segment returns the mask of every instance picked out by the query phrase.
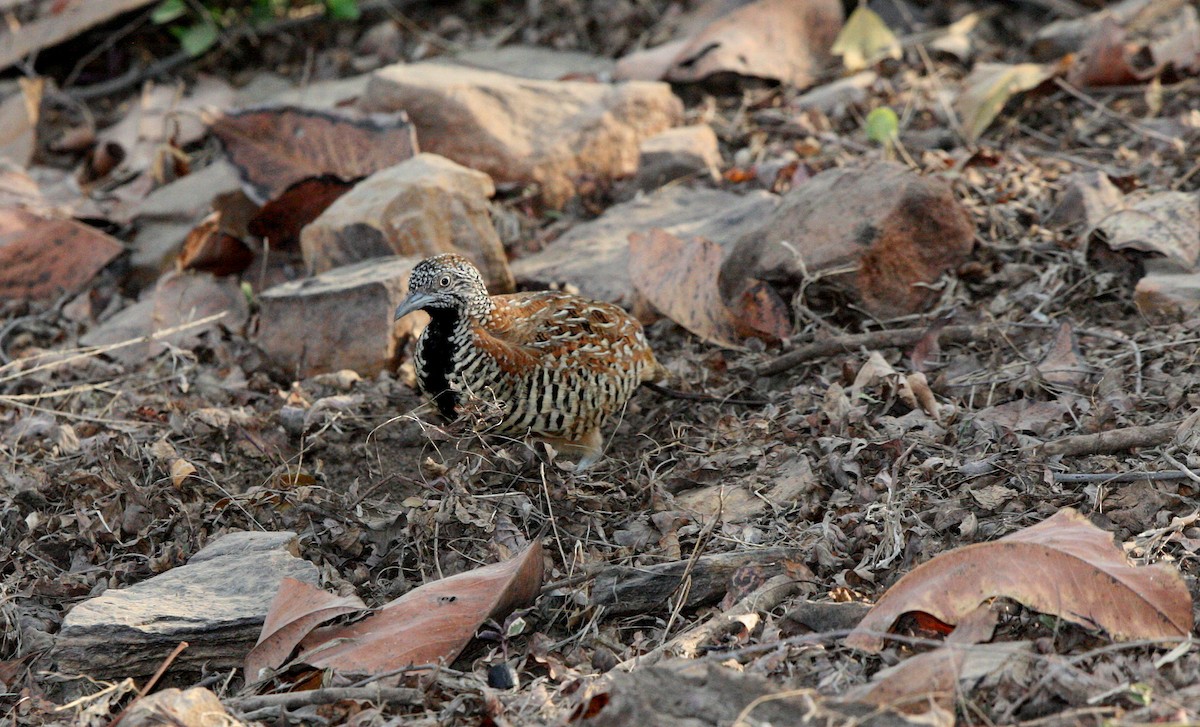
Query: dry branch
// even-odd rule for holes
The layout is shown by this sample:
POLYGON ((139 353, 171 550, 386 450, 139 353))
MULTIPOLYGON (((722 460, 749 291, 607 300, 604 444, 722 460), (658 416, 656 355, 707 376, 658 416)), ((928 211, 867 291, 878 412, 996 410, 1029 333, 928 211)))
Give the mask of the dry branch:
POLYGON ((1040 454, 1044 456, 1062 455, 1073 456, 1116 453, 1136 448, 1156 446, 1167 443, 1174 436, 1180 425, 1180 420, 1152 425, 1131 427, 1090 434, 1073 436, 1045 443, 1040 449, 1040 454))
MULTIPOLYGON (((757 376, 768 376, 777 374, 809 361, 840 353, 857 351, 862 348, 874 349, 900 347, 914 344, 930 333, 929 327, 910 328, 876 331, 859 334, 851 334, 801 345, 757 369, 757 376)), ((996 328, 988 325, 955 325, 943 328, 937 335, 940 341, 958 343, 987 338, 996 328)))

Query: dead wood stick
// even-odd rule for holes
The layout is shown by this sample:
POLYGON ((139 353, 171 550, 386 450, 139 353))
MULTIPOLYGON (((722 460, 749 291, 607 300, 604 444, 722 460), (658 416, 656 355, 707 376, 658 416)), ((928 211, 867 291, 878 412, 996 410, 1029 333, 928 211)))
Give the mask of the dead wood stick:
MULTIPOLYGON (((914 344, 930 333, 931 329, 927 327, 908 328, 876 331, 858 334, 851 334, 804 344, 780 356, 757 369, 757 376, 768 376, 780 373, 808 361, 844 352, 852 352, 862 348, 892 348, 914 344)), ((986 338, 996 327, 987 325, 953 325, 944 327, 937 334, 937 340, 956 343, 986 338)))
POLYGON ((743 598, 729 609, 682 633, 643 655, 625 660, 612 669, 611 674, 657 664, 664 656, 671 655, 694 658, 701 644, 743 618, 773 609, 800 589, 803 584, 787 574, 780 574, 769 579, 761 586, 743 598))
POLYGON ((1047 442, 1040 447, 1040 454, 1046 456, 1060 455, 1069 456, 1116 453, 1136 448, 1156 446, 1171 441, 1182 421, 1173 421, 1153 425, 1129 427, 1091 434, 1073 436, 1047 442))
POLYGON ((1193 473, 1181 470, 1167 470, 1165 471, 1142 472, 1102 473, 1066 473, 1056 472, 1052 474, 1054 482, 1066 484, 1089 483, 1123 483, 1149 481, 1168 481, 1192 479, 1193 473))
POLYGON ((395 702, 413 705, 422 703, 425 694, 420 689, 399 687, 385 687, 378 685, 362 687, 327 688, 297 692, 251 696, 231 699, 226 701, 226 705, 240 712, 250 712, 267 708, 293 709, 298 707, 333 703, 344 700, 358 700, 376 702, 395 702))

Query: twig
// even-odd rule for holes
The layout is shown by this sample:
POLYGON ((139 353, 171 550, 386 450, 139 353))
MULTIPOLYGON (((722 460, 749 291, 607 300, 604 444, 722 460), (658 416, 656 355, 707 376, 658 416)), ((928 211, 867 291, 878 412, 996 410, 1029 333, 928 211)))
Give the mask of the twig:
POLYGON ((182 640, 164 660, 154 674, 142 687, 131 701, 109 722, 108 727, 115 727, 132 707, 150 691, 182 651, 189 647, 189 643, 182 640))
POLYGON ((1052 474, 1053 482, 1067 484, 1110 483, 1121 483, 1151 481, 1169 481, 1189 479, 1200 476, 1189 471, 1175 470, 1167 470, 1165 471, 1143 472, 1103 473, 1062 473, 1056 472, 1052 474))
POLYGON ((743 399, 720 397, 707 394, 688 392, 662 386, 656 383, 646 381, 641 385, 664 396, 683 400, 745 406, 764 406, 770 402, 763 399, 743 399))
POLYGON ((376 684, 365 687, 326 688, 290 693, 261 695, 235 698, 226 701, 226 705, 241 712, 248 712, 266 708, 292 709, 305 706, 328 704, 346 700, 358 700, 376 702, 391 702, 415 705, 423 703, 424 694, 421 689, 401 687, 386 687, 376 684))
POLYGON ((1055 78, 1054 81, 1058 87, 1070 95, 1124 125, 1136 133, 1165 143, 1181 150, 1183 149, 1183 140, 1178 137, 1174 137, 1163 134, 1136 121, 1132 121, 1125 116, 1112 110, 1105 104, 1094 99, 1061 78, 1055 78))
POLYGON ((1180 474, 1182 474, 1194 482, 1200 483, 1200 475, 1194 472, 1183 463, 1179 461, 1168 452, 1164 452, 1162 456, 1172 465, 1178 468, 1180 474))
POLYGON ((760 587, 743 598, 730 609, 683 633, 647 653, 621 662, 609 672, 617 673, 655 664, 669 653, 683 651, 693 656, 698 645, 742 617, 761 611, 769 611, 796 592, 802 584, 787 574, 780 574, 771 578, 760 587))
POLYGON ((1121 452, 1136 448, 1156 446, 1168 442, 1179 428, 1181 421, 1174 421, 1151 425, 1130 427, 1091 434, 1072 436, 1048 442, 1040 446, 1040 455, 1045 456, 1061 455, 1073 456, 1121 452))
MULTIPOLYGON (((859 334, 851 334, 805 344, 758 368, 756 373, 760 376, 775 375, 806 362, 839 353, 856 351, 861 348, 893 348, 914 344, 930 333, 931 329, 924 327, 909 328, 875 331, 859 334)), ((955 325, 943 327, 936 335, 940 341, 953 342, 963 342, 985 338, 995 329, 988 325, 955 325)))

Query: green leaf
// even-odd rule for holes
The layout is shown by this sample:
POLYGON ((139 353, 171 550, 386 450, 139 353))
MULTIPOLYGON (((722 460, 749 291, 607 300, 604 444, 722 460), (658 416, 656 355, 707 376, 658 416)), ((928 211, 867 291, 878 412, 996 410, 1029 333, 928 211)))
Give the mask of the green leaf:
POLYGON ((160 25, 168 23, 181 17, 185 14, 187 9, 184 0, 163 0, 154 10, 151 15, 151 19, 153 23, 160 25))
POLYGON ((180 30, 177 34, 182 48, 192 57, 199 57, 208 51, 216 42, 218 38, 218 29, 215 23, 209 21, 199 23, 180 30))
POLYGON ((331 18, 341 20, 356 20, 360 17, 361 13, 356 0, 325 0, 328 11, 331 18))
POLYGON ((869 140, 884 146, 890 146, 898 136, 898 116, 890 107, 879 107, 869 113, 866 120, 866 132, 869 140))
POLYGON ((899 59, 902 54, 901 44, 879 15, 869 9, 865 3, 859 5, 849 17, 836 38, 831 49, 832 54, 842 55, 844 65, 849 72, 858 71, 885 57, 899 59))

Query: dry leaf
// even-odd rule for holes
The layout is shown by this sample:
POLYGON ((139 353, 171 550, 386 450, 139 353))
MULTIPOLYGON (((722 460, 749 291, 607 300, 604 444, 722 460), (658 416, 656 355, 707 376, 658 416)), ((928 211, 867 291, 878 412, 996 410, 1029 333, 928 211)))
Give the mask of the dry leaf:
POLYGON ((298 249, 301 230, 315 219, 340 197, 354 187, 355 181, 346 181, 332 175, 321 176, 303 179, 290 186, 277 197, 267 202, 249 222, 248 228, 250 233, 264 240, 272 249, 291 248, 298 249))
POLYGON ((36 149, 36 131, 40 113, 40 106, 46 79, 40 77, 31 79, 19 78, 20 92, 9 95, 0 102, 0 159, 6 159, 22 167, 28 166, 36 149))
POLYGON ((344 181, 356 180, 415 156, 417 146, 414 129, 403 114, 379 114, 364 118, 339 113, 283 106, 243 110, 217 116, 210 121, 210 126, 248 187, 247 194, 260 203, 278 197, 294 184, 308 178, 333 175, 344 181))
POLYGON ((918 566, 890 588, 846 640, 847 646, 877 652, 885 644, 882 635, 906 612, 923 612, 949 623, 956 623, 991 598, 1010 598, 1030 608, 1088 628, 1102 628, 1118 640, 1174 638, 1188 635, 1192 627, 1192 603, 1189 591, 1177 569, 1165 563, 1152 566, 1131 566, 1110 536, 1073 509, 1067 507, 1045 521, 992 542, 969 545, 946 552, 918 566))
POLYGON ((291 578, 284 578, 266 616, 258 642, 245 657, 244 673, 248 682, 262 679, 264 669, 276 669, 285 664, 299 642, 320 624, 342 615, 368 610, 366 606, 357 596, 337 596, 304 582, 291 578))
POLYGON ((170 476, 173 484, 176 489, 180 489, 187 478, 195 474, 197 470, 193 464, 183 458, 178 458, 171 461, 170 468, 170 476))
POLYGON ((1035 367, 1044 381, 1055 386, 1072 388, 1081 383, 1088 373, 1089 369, 1079 349, 1072 325, 1068 321, 1064 321, 1057 330, 1054 343, 1035 367))
POLYGON ((1163 255, 1182 272, 1198 272, 1200 262, 1200 192, 1163 191, 1138 198, 1126 198, 1124 206, 1107 217, 1096 227, 1106 235, 1108 246, 1114 249, 1131 248, 1163 255))
POLYGON ((247 658, 247 673, 256 678, 262 668, 280 666, 298 642, 302 650, 296 660, 320 668, 355 674, 377 674, 410 665, 453 661, 487 619, 504 619, 510 611, 533 602, 541 590, 543 569, 542 547, 536 541, 513 559, 428 583, 415 589, 353 624, 312 630, 314 626, 334 615, 350 612, 350 604, 308 593, 304 598, 317 606, 290 607, 290 596, 277 596, 259 643, 247 658), (329 609, 330 615, 320 616, 319 609, 329 609))
POLYGON ((884 58, 900 59, 902 55, 901 44, 882 19, 865 4, 860 4, 851 14, 834 42, 830 52, 836 55, 841 55, 847 71, 854 72, 864 69, 884 58))
POLYGON ((971 143, 977 140, 992 122, 1011 98, 1019 93, 1033 89, 1052 77, 1056 71, 1055 66, 1029 63, 1018 64, 978 63, 963 82, 963 90, 955 104, 961 120, 964 138, 971 143))
POLYGON ((40 216, 21 209, 0 209, 0 299, 52 299, 66 292, 77 292, 125 249, 120 242, 99 230, 70 219, 40 216))
POLYGON ((746 338, 752 337, 773 342, 785 337, 790 331, 785 304, 758 280, 744 279, 736 298, 737 308, 731 308, 722 297, 719 277, 724 254, 719 245, 700 237, 687 241, 655 227, 650 233, 631 233, 629 271, 634 287, 661 312, 689 331, 705 340, 730 348, 741 348, 746 338))

